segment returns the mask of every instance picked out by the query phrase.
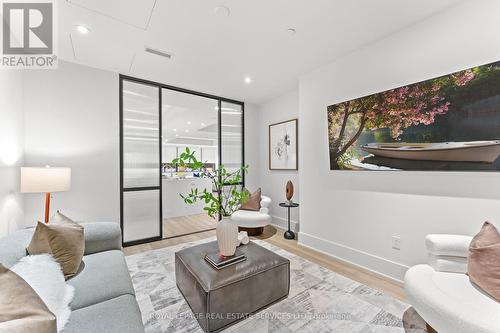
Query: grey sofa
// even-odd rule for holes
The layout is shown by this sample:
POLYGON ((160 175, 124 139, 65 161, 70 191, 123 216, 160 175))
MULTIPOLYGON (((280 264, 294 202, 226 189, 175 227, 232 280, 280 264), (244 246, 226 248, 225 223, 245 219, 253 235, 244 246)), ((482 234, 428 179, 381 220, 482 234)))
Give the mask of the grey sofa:
MULTIPOLYGON (((118 333, 143 333, 144 329, 139 308, 136 299, 132 283, 121 247, 121 234, 118 223, 102 222, 95 223, 81 223, 85 231, 85 255, 79 273, 67 282, 75 287, 75 294, 71 305, 72 311, 69 321, 64 330, 65 333, 95 332, 118 333)), ((7 237, 0 239, 0 262, 7 267, 14 265, 18 260, 26 255, 26 247, 30 242, 34 228, 18 230, 7 237)))

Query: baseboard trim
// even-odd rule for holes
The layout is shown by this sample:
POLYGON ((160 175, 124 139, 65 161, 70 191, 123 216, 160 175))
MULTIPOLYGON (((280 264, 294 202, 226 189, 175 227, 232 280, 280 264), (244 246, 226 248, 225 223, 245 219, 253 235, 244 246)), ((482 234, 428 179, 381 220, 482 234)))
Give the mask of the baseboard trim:
POLYGON ((409 267, 378 256, 374 255, 358 250, 330 241, 302 232, 301 231, 298 240, 298 244, 332 257, 339 260, 346 262, 384 277, 399 283, 403 283, 404 275, 409 267))
MULTIPOLYGON (((272 216, 272 220, 271 224, 277 227, 287 230, 288 228, 288 220, 284 218, 276 216, 272 216)), ((292 231, 297 232, 298 232, 298 227, 299 225, 297 221, 290 220, 290 227, 292 231)))

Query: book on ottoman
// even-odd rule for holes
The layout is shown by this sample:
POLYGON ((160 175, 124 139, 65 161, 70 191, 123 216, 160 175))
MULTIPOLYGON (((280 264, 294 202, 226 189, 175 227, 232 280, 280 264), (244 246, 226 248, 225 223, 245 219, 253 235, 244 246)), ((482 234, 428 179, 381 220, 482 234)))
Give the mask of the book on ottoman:
POLYGON ((217 269, 221 269, 245 260, 246 258, 245 254, 243 253, 238 249, 236 249, 235 254, 232 256, 225 256, 221 255, 218 251, 210 253, 205 254, 205 260, 210 263, 213 267, 217 269))

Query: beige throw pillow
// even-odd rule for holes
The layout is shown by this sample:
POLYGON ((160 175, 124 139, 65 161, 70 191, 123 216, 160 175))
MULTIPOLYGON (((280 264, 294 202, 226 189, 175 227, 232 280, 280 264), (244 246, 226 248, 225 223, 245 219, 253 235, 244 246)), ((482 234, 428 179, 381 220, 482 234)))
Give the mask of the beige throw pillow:
POLYGON ((56 332, 56 318, 50 311, 34 290, 20 277, 16 274, 0 264, 0 332, 22 333, 27 332, 48 333, 52 333, 56 332))
POLYGON ((54 258, 61 267, 66 280, 76 274, 81 264, 84 252, 85 243, 84 238, 84 228, 67 217, 62 214, 58 211, 54 217, 46 224, 38 222, 31 241, 27 249, 28 253, 32 255, 46 253, 52 254, 54 258))
MULTIPOLYGON (((240 208, 242 210, 259 211, 261 207, 260 203, 261 201, 261 188, 258 188, 254 193, 249 196, 245 202, 243 202, 240 208)), ((245 189, 245 191, 249 193, 249 191, 245 189)))
POLYGON ((485 292, 500 302, 500 235, 494 225, 488 222, 484 222, 481 230, 472 240, 469 247, 468 268, 468 274, 471 280, 485 292))

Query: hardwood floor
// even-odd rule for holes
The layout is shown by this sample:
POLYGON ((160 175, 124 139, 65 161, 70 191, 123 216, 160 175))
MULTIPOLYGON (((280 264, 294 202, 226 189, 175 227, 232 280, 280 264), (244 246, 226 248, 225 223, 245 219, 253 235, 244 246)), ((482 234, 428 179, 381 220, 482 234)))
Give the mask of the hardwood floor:
POLYGON ((126 255, 130 255, 161 248, 168 247, 183 243, 190 242, 207 238, 211 237, 216 235, 215 230, 207 231, 168 239, 164 239, 159 241, 143 244, 126 247, 122 250, 126 255))
POLYGON ((216 224, 215 220, 207 216, 207 214, 197 214, 195 215, 179 216, 179 217, 164 219, 163 226, 163 237, 166 238, 176 237, 182 235, 190 234, 196 232, 205 231, 216 228, 216 224))
MULTIPOLYGON (((386 294, 406 302, 402 284, 398 282, 348 263, 329 256, 298 244, 297 239, 293 240, 286 240, 283 236, 284 230, 273 226, 267 226, 264 230, 263 234, 254 238, 263 240, 315 263, 382 292, 386 294)), ((215 236, 215 231, 212 230, 203 232, 169 239, 165 239, 160 241, 123 248, 125 255, 130 255, 146 251, 198 240, 215 236)))

